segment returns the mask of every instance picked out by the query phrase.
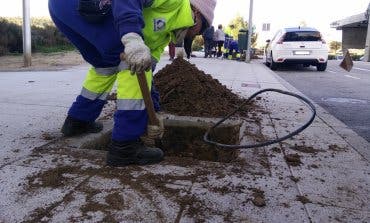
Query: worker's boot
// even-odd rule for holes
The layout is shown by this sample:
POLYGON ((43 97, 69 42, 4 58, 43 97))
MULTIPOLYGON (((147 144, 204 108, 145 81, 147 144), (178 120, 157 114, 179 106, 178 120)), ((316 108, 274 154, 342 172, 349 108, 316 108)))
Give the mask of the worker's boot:
POLYGON ((163 160, 164 155, 162 150, 158 148, 150 148, 145 146, 141 140, 130 141, 126 142, 118 142, 113 140, 109 146, 109 150, 107 154, 107 165, 117 167, 122 166, 126 166, 132 164, 144 165, 157 163, 163 160))
POLYGON ((75 119, 69 116, 68 115, 62 127, 61 131, 63 135, 67 137, 79 135, 86 133, 96 133, 100 132, 103 128, 103 124, 102 124, 98 122, 87 122, 75 119))

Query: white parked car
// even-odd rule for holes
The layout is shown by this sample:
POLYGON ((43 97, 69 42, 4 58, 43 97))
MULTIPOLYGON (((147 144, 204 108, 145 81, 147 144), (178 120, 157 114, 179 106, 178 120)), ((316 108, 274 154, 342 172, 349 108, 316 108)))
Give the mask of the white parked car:
POLYGON ((279 30, 271 40, 267 40, 267 45, 265 49, 266 64, 273 70, 275 70, 282 64, 303 64, 303 66, 307 67, 311 65, 316 66, 318 71, 325 71, 327 66, 328 54, 328 47, 320 32, 314 28, 300 27, 295 28, 286 28, 279 30))

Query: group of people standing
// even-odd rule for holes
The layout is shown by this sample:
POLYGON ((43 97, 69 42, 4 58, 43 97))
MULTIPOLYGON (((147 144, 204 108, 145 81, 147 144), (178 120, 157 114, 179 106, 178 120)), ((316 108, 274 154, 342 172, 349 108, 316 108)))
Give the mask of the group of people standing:
MULTIPOLYGON (((204 58, 213 57, 231 59, 238 59, 240 56, 239 52, 238 41, 233 39, 231 35, 226 34, 223 30, 223 25, 222 27, 221 23, 216 31, 213 25, 204 30, 202 35, 204 42, 204 58)), ((169 52, 170 60, 174 60, 175 56, 181 54, 181 57, 186 56, 187 59, 190 59, 191 56, 193 39, 185 38, 182 42, 178 43, 170 42, 168 46, 169 48, 169 52)), ((231 24, 231 29, 235 28, 231 24)))
MULTIPOLYGON (((193 39, 189 38, 186 38, 182 41, 184 42, 176 43, 175 43, 171 41, 168 46, 169 50, 170 59, 171 61, 175 59, 176 54, 183 54, 183 48, 185 51, 186 57, 188 59, 190 59, 191 56, 193 39)), ((185 55, 181 55, 181 57, 185 56, 185 55)))
MULTIPOLYGON (((205 58, 210 57, 220 57, 223 55, 222 48, 224 46, 225 40, 227 40, 225 33, 223 30, 223 27, 220 23, 217 30, 214 29, 214 25, 206 29, 202 35, 202 36, 204 40, 204 44, 205 58)), ((182 46, 185 51, 185 52, 187 59, 190 59, 192 50, 192 45, 193 39, 185 38, 183 42, 181 43, 176 43, 170 42, 168 46, 169 48, 169 52, 170 60, 174 60, 175 56, 180 52, 181 54, 182 50, 182 46)))
POLYGON ((224 44, 225 40, 225 33, 224 33, 222 25, 218 25, 218 28, 215 32, 214 27, 214 26, 207 28, 203 34, 204 44, 204 50, 205 54, 204 56, 205 58, 214 56, 215 57, 221 57, 223 53, 222 52, 222 48, 224 44), (215 49, 216 47, 217 51, 213 49, 215 49))

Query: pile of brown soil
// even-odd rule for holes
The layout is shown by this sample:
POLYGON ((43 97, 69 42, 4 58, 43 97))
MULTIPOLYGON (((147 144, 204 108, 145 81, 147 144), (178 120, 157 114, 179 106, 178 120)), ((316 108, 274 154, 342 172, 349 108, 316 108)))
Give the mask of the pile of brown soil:
MULTIPOLYGON (((213 79, 211 75, 207 74, 200 70, 194 65, 181 58, 177 58, 173 62, 162 69, 154 77, 154 82, 160 94, 162 110, 169 113, 185 116, 204 117, 223 117, 234 110, 245 101, 226 87, 217 80, 213 79)), ((243 111, 238 112, 238 115, 247 116, 247 113, 258 107, 256 105, 251 104, 244 106, 243 111)))

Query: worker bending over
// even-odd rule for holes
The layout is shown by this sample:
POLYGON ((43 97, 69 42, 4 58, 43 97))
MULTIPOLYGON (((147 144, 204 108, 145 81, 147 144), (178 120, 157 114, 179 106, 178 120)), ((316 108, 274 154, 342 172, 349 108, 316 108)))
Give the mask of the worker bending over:
POLYGON ((160 162, 163 158, 163 152, 158 148, 148 148, 141 142, 140 138, 146 131, 148 118, 140 88, 135 74, 145 72, 152 94, 152 99, 156 110, 159 110, 159 97, 152 87, 152 72, 162 53, 171 40, 179 42, 185 38, 192 39, 201 33, 212 24, 216 0, 70 0, 66 1, 56 0, 49 0, 49 9, 51 17, 58 28, 76 47, 88 63, 92 65, 87 74, 80 94, 70 108, 61 132, 66 136, 72 136, 85 133, 98 132, 102 130, 102 125, 96 121, 115 82, 117 83, 117 110, 114 115, 114 124, 111 142, 108 149, 107 164, 113 166, 123 166, 131 164, 150 164, 160 162), (124 53, 124 61, 120 60, 120 53, 124 53))

